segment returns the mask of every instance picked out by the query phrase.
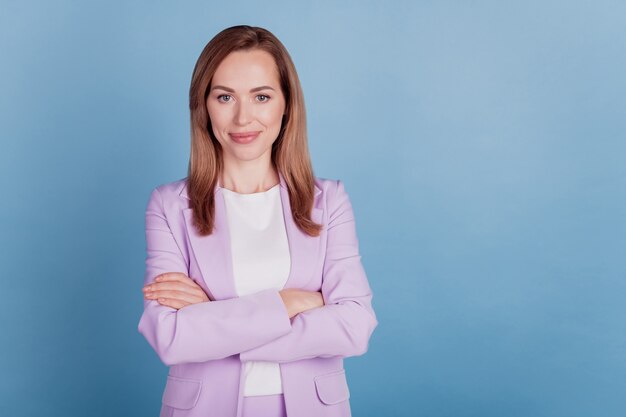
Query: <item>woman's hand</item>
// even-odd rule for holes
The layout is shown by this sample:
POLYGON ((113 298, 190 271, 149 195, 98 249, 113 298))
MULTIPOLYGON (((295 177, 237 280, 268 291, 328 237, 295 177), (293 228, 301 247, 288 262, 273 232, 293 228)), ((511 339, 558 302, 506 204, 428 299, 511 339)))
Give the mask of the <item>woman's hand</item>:
POLYGON ((302 289, 289 288, 278 291, 287 309, 290 319, 297 314, 307 310, 324 306, 324 301, 321 292, 301 290, 302 289))
POLYGON ((177 309, 193 304, 197 303, 210 301, 207 295, 201 287, 190 278, 184 274, 180 273, 165 273, 156 277, 154 282, 143 287, 144 298, 157 300, 160 304, 177 309))

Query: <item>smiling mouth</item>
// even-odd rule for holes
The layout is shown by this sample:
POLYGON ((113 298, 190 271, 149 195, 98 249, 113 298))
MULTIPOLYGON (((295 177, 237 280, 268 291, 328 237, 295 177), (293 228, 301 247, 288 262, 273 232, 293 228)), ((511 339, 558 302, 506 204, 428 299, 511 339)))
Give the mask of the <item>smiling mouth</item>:
POLYGON ((240 144, 246 144, 252 142, 255 138, 259 136, 260 132, 257 131, 255 132, 230 133, 229 134, 233 141, 240 144))

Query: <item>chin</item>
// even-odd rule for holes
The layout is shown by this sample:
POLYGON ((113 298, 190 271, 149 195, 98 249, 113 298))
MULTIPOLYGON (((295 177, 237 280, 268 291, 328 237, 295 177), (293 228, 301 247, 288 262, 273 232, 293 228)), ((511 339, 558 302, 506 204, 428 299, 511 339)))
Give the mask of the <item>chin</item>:
POLYGON ((244 161, 252 161, 260 158, 267 153, 271 153, 271 148, 263 151, 259 151, 258 149, 252 149, 245 151, 239 150, 236 152, 231 153, 232 157, 237 160, 244 161))

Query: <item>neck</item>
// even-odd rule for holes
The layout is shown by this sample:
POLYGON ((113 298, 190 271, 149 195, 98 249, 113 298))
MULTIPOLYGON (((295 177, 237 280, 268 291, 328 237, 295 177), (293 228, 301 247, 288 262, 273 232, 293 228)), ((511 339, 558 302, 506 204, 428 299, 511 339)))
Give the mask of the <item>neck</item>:
POLYGON ((232 167, 225 165, 222 173, 218 181, 219 186, 238 193, 247 194, 263 192, 268 190, 279 182, 278 170, 272 164, 264 166, 232 167))

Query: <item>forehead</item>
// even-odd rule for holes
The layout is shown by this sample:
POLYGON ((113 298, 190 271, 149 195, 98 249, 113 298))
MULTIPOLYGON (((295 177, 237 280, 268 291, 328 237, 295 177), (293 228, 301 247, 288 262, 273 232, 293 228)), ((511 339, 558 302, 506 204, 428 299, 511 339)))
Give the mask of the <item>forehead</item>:
POLYGON ((212 79, 212 85, 220 84, 237 89, 251 88, 262 85, 279 86, 279 76, 277 67, 273 57, 268 52, 257 49, 245 50, 235 51, 229 54, 219 65, 212 79))

